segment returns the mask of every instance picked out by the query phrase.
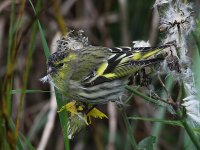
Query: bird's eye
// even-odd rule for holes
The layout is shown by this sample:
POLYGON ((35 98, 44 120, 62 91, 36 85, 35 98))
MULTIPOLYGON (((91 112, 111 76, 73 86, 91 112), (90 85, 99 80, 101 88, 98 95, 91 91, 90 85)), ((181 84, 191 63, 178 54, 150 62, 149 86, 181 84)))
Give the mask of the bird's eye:
POLYGON ((62 67, 64 64, 65 63, 61 63, 57 65, 58 68, 62 67))

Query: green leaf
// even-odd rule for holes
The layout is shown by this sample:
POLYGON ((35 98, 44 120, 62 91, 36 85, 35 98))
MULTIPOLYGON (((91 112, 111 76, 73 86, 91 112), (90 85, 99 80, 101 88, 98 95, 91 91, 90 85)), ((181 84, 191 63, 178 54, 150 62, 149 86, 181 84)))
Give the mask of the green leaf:
MULTIPOLYGON (((16 147, 21 150, 21 149, 25 149, 24 146, 25 146, 23 141, 22 136, 18 136, 17 139, 16 147)), ((12 130, 15 130, 15 125, 12 119, 10 117, 9 120, 9 124, 12 130)), ((19 134, 23 135, 20 133, 19 133, 19 134)))
POLYGON ((196 133, 200 135, 200 128, 192 128, 192 130, 196 133))
POLYGON ((138 146, 138 150, 154 150, 154 146, 153 146, 156 141, 156 137, 154 136, 150 136, 143 139, 143 140, 139 142, 138 146))
MULTIPOLYGON (((42 42, 42 43, 44 50, 46 58, 48 58, 49 54, 50 56, 50 51, 48 47, 47 41, 46 41, 42 27, 40 23, 39 19, 37 19, 38 27, 39 29, 42 42)), ((37 16, 37 14, 33 4, 31 0, 29 0, 29 1, 36 16, 37 16)))
MULTIPOLYGON (((192 33, 194 40, 196 44, 195 52, 194 57, 193 68, 195 80, 197 90, 200 91, 200 71, 199 67, 200 63, 200 29, 199 31, 200 27, 200 22, 198 19, 197 22, 197 26, 196 31, 193 31, 192 33)), ((198 91, 197 94, 198 98, 200 98, 200 95, 198 91)))
MULTIPOLYGON (((162 131, 163 125, 162 123, 158 122, 154 123, 154 124, 152 128, 151 135, 158 137, 162 131)), ((173 110, 170 110, 170 106, 168 109, 164 107, 160 107, 160 109, 159 107, 155 115, 154 114, 154 118, 160 119, 164 119, 165 118, 166 110, 171 111, 173 110)), ((165 85, 168 92, 171 93, 171 92, 173 85, 173 80, 174 82, 172 75, 168 75, 168 77, 166 77, 165 85)), ((166 92, 164 89, 161 92, 161 98, 164 99, 167 97, 166 92)))
POLYGON ((137 149, 137 147, 138 147, 134 136, 133 133, 130 123, 125 112, 123 110, 122 112, 122 116, 124 120, 124 122, 128 132, 130 142, 133 148, 133 149, 137 149))
POLYGON ((178 126, 182 127, 182 125, 180 121, 176 121, 161 119, 150 118, 138 117, 128 117, 128 119, 137 120, 147 121, 154 122, 159 122, 164 124, 178 126))
POLYGON ((20 139, 24 139, 23 140, 26 145, 24 146, 27 146, 29 150, 36 150, 32 145, 30 141, 21 133, 19 133, 19 135, 20 139))

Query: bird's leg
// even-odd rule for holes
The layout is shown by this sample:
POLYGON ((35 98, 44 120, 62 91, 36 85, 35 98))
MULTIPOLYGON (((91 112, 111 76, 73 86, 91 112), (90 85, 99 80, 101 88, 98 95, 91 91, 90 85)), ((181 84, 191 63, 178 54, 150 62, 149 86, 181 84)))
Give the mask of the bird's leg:
POLYGON ((86 116, 92 109, 93 109, 99 105, 95 104, 93 105, 88 109, 85 111, 86 116))

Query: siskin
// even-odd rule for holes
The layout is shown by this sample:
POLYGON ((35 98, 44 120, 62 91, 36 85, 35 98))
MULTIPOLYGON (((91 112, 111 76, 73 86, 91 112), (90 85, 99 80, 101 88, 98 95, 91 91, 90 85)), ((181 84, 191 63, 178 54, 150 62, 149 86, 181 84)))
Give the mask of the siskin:
POLYGON ((47 63, 47 76, 44 77, 45 81, 47 79, 54 84, 54 85, 63 95, 67 96, 70 101, 74 100, 92 104, 108 103, 106 102, 111 101, 118 101, 120 96, 125 92, 125 87, 128 83, 129 77, 134 74, 138 71, 148 66, 161 62, 165 58, 161 57, 158 57, 158 55, 161 51, 169 49, 172 44, 167 44, 157 47, 117 47, 111 48, 96 46, 92 46, 87 43, 88 38, 84 38, 77 36, 68 36, 58 41, 58 51, 49 56, 47 63))

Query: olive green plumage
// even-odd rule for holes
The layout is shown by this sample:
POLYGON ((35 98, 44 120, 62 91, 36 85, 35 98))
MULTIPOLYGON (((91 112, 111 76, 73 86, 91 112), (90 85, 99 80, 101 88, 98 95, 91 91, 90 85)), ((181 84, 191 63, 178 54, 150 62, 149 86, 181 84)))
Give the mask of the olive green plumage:
POLYGON ((165 49, 169 48, 172 45, 168 44, 157 47, 139 47, 135 48, 131 47, 119 47, 111 48, 95 46, 88 45, 73 38, 67 41, 68 40, 63 39, 58 42, 58 51, 49 56, 47 64, 48 70, 48 78, 62 93, 70 98, 70 100, 83 101, 89 103, 105 103, 109 101, 116 101, 124 92, 124 87, 127 85, 129 77, 139 70, 145 67, 153 64, 158 63, 164 59, 157 57, 158 53, 165 49), (73 40, 79 44, 76 50, 76 46, 70 47, 69 42, 73 40))

